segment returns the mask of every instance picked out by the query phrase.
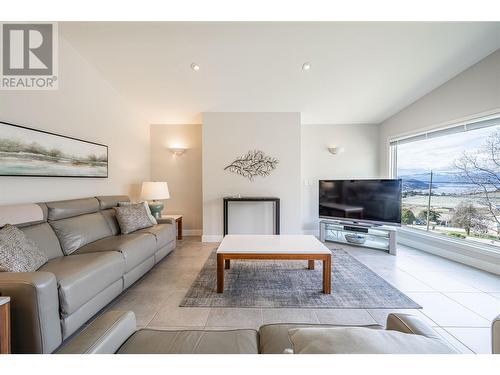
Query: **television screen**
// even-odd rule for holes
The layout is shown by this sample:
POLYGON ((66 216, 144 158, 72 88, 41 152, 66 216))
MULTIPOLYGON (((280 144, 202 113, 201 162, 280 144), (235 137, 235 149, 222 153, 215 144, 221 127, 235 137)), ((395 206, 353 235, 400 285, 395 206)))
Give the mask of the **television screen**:
POLYGON ((401 219, 401 200, 402 184, 401 179, 375 179, 371 180, 319 180, 319 214, 320 218, 326 218, 345 219, 351 221, 372 222, 382 224, 387 224, 400 225, 401 219))

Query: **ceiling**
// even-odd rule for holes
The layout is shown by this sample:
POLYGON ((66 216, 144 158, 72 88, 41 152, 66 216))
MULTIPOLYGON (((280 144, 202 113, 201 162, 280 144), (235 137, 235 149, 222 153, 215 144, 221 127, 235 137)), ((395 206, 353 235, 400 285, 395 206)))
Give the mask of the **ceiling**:
POLYGON ((64 22, 59 24, 60 35, 75 47, 118 90, 152 123, 169 124, 201 123, 201 113, 208 111, 272 112, 287 111, 302 112, 302 123, 328 124, 379 123, 488 55, 500 48, 500 23, 455 22, 449 23, 330 22, 326 23, 289 22, 255 23, 194 22, 190 23, 168 22, 94 22, 64 22), (307 60, 312 66, 308 72, 300 68, 307 60), (189 67, 193 62, 202 67, 197 73, 189 67))

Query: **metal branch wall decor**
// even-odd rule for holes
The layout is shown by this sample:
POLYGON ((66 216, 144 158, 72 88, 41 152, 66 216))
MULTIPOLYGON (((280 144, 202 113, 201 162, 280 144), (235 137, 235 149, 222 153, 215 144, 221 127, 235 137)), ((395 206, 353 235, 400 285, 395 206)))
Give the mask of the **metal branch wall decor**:
POLYGON ((224 168, 224 170, 235 173, 247 178, 252 181, 255 176, 260 176, 264 177, 269 175, 275 168, 279 161, 275 158, 270 156, 266 156, 264 152, 257 150, 251 150, 244 155, 239 157, 229 165, 224 168))

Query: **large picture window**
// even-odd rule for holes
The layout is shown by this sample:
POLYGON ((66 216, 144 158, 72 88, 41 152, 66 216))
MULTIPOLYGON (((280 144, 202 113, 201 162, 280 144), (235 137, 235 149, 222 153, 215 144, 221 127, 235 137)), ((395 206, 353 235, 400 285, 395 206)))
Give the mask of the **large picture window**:
POLYGON ((452 238, 492 246, 500 252, 500 117, 492 117, 478 121, 391 141, 392 170, 394 175, 403 180, 402 217, 402 224, 412 228, 431 232, 452 238))

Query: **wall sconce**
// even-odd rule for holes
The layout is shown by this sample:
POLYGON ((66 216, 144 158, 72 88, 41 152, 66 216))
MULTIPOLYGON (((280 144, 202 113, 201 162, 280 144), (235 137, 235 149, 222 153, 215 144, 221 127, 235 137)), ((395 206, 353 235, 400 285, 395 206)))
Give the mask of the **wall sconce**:
POLYGON ((336 155, 343 153, 346 150, 342 147, 334 146, 330 147, 328 147, 328 150, 331 154, 336 155))
POLYGON ((168 148, 171 153, 175 156, 180 156, 184 154, 187 150, 187 148, 175 147, 170 147, 172 148, 168 148))

